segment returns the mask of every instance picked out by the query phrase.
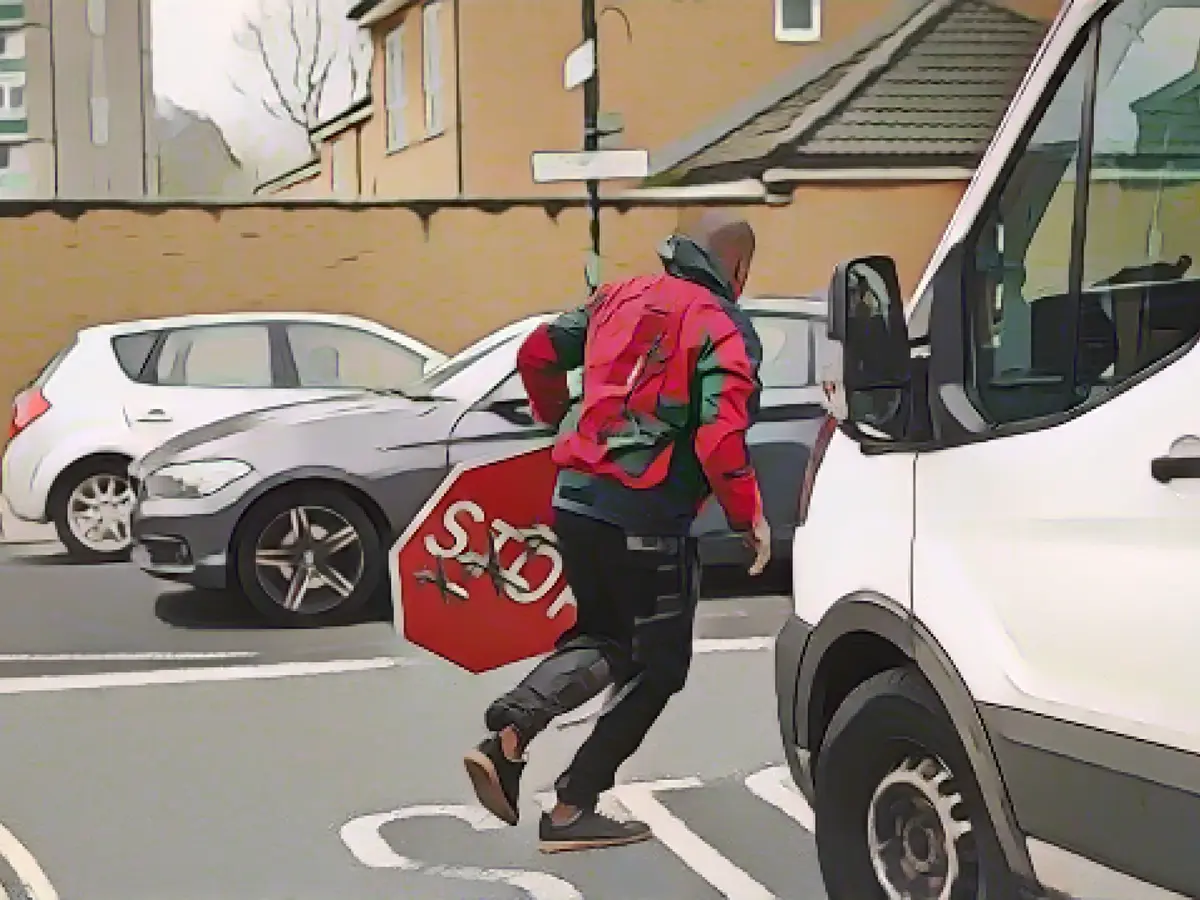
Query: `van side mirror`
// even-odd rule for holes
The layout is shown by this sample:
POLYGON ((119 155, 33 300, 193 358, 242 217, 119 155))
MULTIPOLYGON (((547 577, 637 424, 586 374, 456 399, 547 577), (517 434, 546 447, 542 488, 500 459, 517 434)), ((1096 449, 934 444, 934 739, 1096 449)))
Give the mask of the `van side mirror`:
POLYGON ((911 364, 908 337, 896 266, 889 256, 866 256, 844 262, 835 269, 828 296, 827 335, 840 351, 829 354, 830 363, 821 376, 828 394, 842 392, 842 401, 833 412, 853 425, 862 425, 896 439, 902 435, 910 403, 911 364))

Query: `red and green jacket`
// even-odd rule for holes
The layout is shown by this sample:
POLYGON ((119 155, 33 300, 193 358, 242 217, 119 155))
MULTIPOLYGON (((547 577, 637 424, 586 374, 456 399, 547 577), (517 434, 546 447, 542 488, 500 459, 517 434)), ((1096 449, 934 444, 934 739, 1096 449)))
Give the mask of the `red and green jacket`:
POLYGON ((747 531, 761 508, 761 496, 747 448, 746 433, 758 414, 761 344, 747 314, 737 306, 732 289, 701 248, 686 238, 673 236, 661 250, 666 272, 601 286, 587 303, 539 327, 524 341, 518 356, 518 368, 536 417, 560 430, 552 456, 560 468, 554 507, 610 522, 636 534, 685 534, 708 495, 715 494, 733 530, 747 531), (565 373, 583 367, 583 393, 580 403, 571 405, 565 373))

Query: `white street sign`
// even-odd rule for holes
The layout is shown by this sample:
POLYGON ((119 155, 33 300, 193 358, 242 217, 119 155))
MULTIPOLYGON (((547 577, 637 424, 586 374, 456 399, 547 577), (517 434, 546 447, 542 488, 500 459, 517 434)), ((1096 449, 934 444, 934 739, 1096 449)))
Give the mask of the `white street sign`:
POLYGON ((541 151, 532 154, 533 179, 535 183, 574 181, 630 179, 645 178, 649 173, 649 153, 643 149, 623 149, 574 152, 541 151))
POLYGON ((596 69, 595 41, 589 39, 572 51, 566 58, 564 65, 564 84, 566 89, 571 90, 585 83, 594 76, 596 69))

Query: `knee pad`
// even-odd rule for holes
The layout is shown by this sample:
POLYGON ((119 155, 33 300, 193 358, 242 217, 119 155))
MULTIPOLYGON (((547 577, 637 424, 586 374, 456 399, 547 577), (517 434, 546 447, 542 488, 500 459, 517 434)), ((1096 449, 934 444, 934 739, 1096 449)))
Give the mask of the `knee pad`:
POLYGON ((508 726, 514 727, 524 742, 529 741, 548 725, 553 718, 576 708, 599 694, 613 680, 615 672, 625 671, 624 654, 616 645, 592 638, 582 637, 565 643, 540 663, 511 691, 494 702, 485 713, 485 723, 490 731, 499 731, 508 726))

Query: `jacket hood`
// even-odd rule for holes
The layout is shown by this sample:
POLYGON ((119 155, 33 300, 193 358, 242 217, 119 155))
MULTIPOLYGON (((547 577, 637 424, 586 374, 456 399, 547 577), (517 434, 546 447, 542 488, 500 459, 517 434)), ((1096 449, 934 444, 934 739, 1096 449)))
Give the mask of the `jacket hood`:
POLYGON ((706 287, 722 299, 730 303, 737 303, 737 297, 731 283, 721 271, 721 266, 701 247, 691 239, 674 233, 660 246, 659 254, 667 273, 706 287))

